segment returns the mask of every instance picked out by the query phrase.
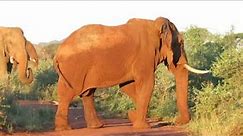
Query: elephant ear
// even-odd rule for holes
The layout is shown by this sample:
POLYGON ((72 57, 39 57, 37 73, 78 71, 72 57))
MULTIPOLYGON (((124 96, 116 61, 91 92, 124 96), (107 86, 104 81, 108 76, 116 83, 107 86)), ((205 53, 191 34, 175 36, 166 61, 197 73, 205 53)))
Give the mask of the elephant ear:
POLYGON ((173 23, 170 23, 170 26, 172 33, 173 36, 171 45, 173 46, 171 47, 173 52, 173 63, 175 67, 179 64, 186 64, 187 62, 186 53, 185 55, 184 46, 184 42, 182 34, 179 33, 179 32, 173 23))
POLYGON ((3 53, 5 58, 9 58, 9 52, 8 47, 5 42, 4 39, 2 43, 4 48, 3 49, 3 53))
POLYGON ((173 39, 172 31, 171 31, 169 23, 170 23, 169 20, 167 21, 162 25, 161 24, 160 33, 160 40, 162 40, 162 46, 166 46, 161 48, 163 48, 166 49, 165 54, 164 54, 166 58, 165 64, 168 66, 170 66, 172 64, 173 60, 173 53, 174 55, 172 48, 172 37, 173 39))
POLYGON ((185 55, 183 38, 181 34, 180 34, 175 26, 172 22, 168 21, 168 22, 161 26, 161 37, 163 46, 166 46, 166 59, 165 64, 169 67, 167 68, 171 69, 171 67, 175 67, 179 64, 186 64, 187 62, 186 55, 185 55))
POLYGON ((184 48, 184 41, 183 34, 179 33, 178 36, 178 40, 179 44, 178 42, 179 45, 178 45, 180 49, 177 50, 180 50, 180 55, 179 53, 176 57, 175 55, 175 60, 178 60, 174 62, 177 64, 186 64, 187 62, 186 54, 184 48))

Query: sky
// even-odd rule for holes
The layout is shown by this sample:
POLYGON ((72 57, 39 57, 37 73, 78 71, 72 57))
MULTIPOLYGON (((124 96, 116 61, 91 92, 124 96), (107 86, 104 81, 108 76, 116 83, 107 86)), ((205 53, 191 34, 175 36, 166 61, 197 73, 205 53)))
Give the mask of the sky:
POLYGON ((0 26, 4 26, 13 27, 17 26, 22 28, 27 39, 33 43, 46 42, 57 40, 61 40, 69 36, 72 32, 86 24, 118 25, 126 23, 128 19, 133 18, 155 19, 160 16, 165 17, 175 24, 179 31, 184 31, 193 25, 205 28, 214 33, 224 34, 230 31, 232 26, 234 26, 234 32, 243 32, 243 1, 169 1, 0 1, 0 26))

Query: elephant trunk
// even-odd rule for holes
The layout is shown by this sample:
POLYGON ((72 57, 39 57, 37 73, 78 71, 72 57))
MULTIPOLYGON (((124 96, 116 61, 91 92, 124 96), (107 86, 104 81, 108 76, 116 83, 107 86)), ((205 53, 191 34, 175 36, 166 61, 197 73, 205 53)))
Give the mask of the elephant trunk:
POLYGON ((26 58, 23 62, 23 60, 19 62, 17 70, 18 70, 18 73, 20 81, 24 84, 30 84, 33 80, 33 74, 31 69, 26 67, 28 67, 28 64, 27 57, 24 58, 26 58))
POLYGON ((179 112, 179 116, 176 121, 177 124, 184 124, 189 122, 190 118, 188 107, 188 70, 183 67, 185 66, 181 65, 178 65, 175 69, 174 73, 176 82, 176 89, 177 107, 179 112))

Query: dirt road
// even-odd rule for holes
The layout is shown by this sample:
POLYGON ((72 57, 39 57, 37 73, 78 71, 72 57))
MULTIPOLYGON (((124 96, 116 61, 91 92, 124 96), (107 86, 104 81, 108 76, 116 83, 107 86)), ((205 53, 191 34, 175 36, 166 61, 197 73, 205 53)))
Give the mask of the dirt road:
MULTIPOLYGON (((13 133, 12 135, 4 134, 0 132, 0 136, 187 136, 187 134, 183 128, 181 127, 176 126, 168 125, 168 123, 158 122, 160 121, 150 120, 148 118, 148 121, 152 127, 151 129, 134 129, 133 130, 132 125, 128 119, 103 119, 104 124, 105 124, 104 128, 96 129, 89 129, 85 128, 86 126, 83 115, 83 113, 82 109, 73 108, 69 109, 69 122, 71 126, 74 129, 70 130, 57 132, 53 131, 45 132, 21 132, 13 133)), ((35 105, 34 107, 40 107, 36 105, 35 105)))

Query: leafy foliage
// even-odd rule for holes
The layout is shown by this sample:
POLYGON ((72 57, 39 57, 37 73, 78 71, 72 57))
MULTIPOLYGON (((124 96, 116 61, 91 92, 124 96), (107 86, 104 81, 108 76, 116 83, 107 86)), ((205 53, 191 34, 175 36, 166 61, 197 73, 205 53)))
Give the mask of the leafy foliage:
POLYGON ((127 110, 133 108, 134 106, 130 98, 126 95, 121 92, 117 86, 106 89, 100 89, 96 91, 95 99, 96 105, 97 110, 101 112, 105 112, 103 113, 103 117, 109 118, 114 117, 123 117, 123 118, 127 117, 127 110))
POLYGON ((149 116, 152 117, 160 118, 163 120, 172 120, 173 118, 176 114, 177 110, 176 106, 175 87, 174 77, 173 76, 164 65, 159 65, 157 70, 156 71, 155 75, 156 75, 154 90, 150 104, 149 112, 149 116))
POLYGON ((34 131, 48 129, 53 128, 54 115, 54 111, 50 109, 37 109, 37 110, 30 108, 25 108, 18 106, 17 101, 20 100, 45 100, 49 101, 57 99, 56 94, 56 89, 57 75, 54 71, 52 65, 52 60, 48 59, 49 60, 41 60, 38 70, 34 72, 35 80, 29 85, 22 85, 18 79, 16 72, 11 74, 10 79, 8 83, 4 83, 0 85, 0 103, 1 107, 0 112, 0 125, 1 129, 11 132, 15 129, 22 130, 34 131), (49 125, 49 128, 45 127, 49 125))
POLYGON ((231 42, 228 37, 233 37, 232 34, 223 39, 224 45, 228 47, 224 50, 213 64, 211 70, 212 68, 213 75, 218 77, 222 79, 217 85, 213 85, 209 83, 204 85, 204 87, 200 90, 196 90, 197 94, 194 99, 195 105, 193 108, 194 112, 194 119, 192 123, 190 123, 189 127, 192 131, 193 135, 230 135, 238 136, 243 134, 242 130, 243 122, 242 110, 243 106, 242 104, 243 100, 242 98, 243 94, 243 78, 240 76, 243 75, 243 50, 238 50, 234 45, 228 46, 234 42, 234 38, 231 38, 231 42))

